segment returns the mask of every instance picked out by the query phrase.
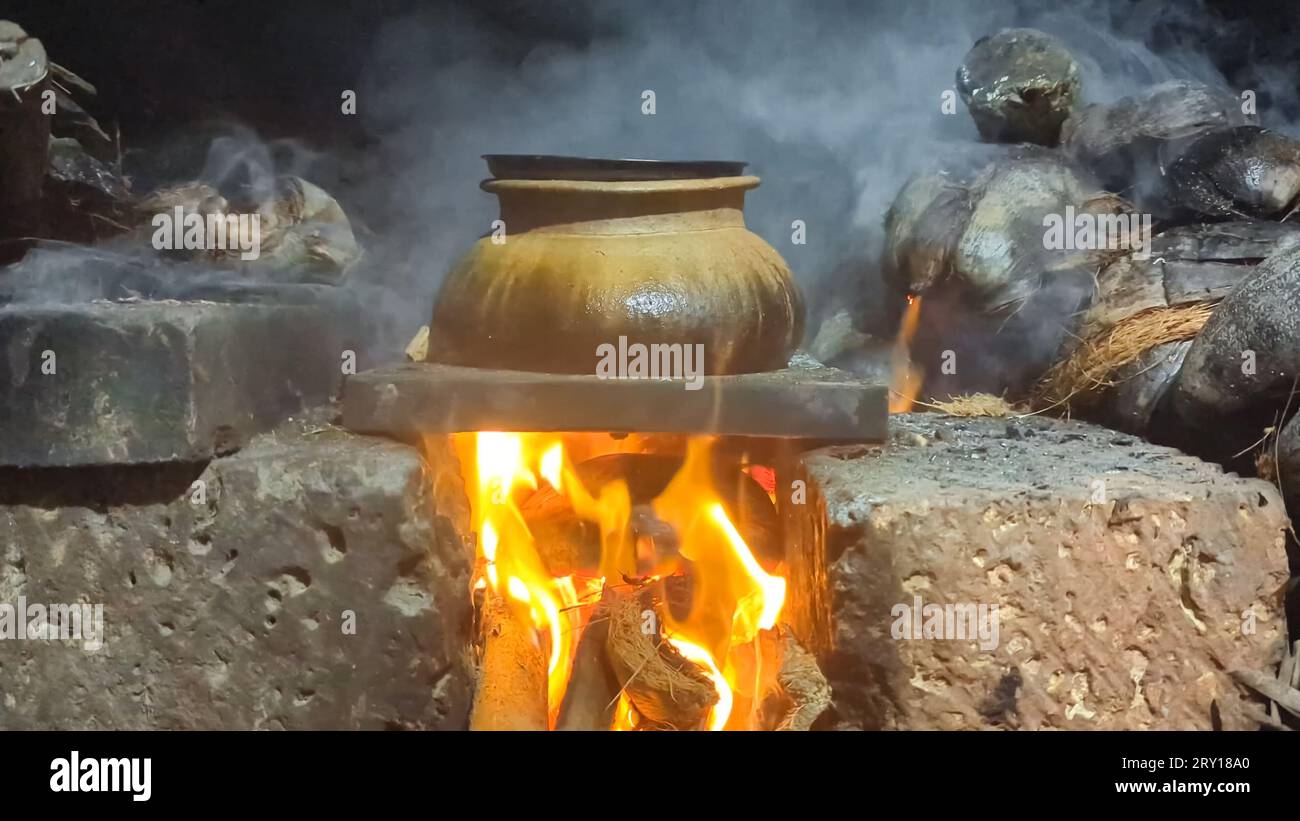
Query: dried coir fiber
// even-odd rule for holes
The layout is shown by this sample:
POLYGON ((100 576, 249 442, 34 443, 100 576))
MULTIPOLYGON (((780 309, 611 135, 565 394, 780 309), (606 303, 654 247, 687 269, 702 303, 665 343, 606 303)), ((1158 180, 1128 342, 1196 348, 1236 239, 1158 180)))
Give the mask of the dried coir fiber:
POLYGON ((1136 314, 1084 340, 1069 357, 1051 367, 1034 389, 1033 402, 1040 408, 1054 407, 1070 401, 1085 405, 1097 393, 1111 386, 1113 375, 1122 367, 1136 360, 1152 348, 1167 343, 1185 340, 1196 336, 1214 311, 1214 303, 1194 303, 1180 306, 1151 308, 1136 314))
POLYGON ((644 607, 636 596, 606 596, 609 612, 609 632, 606 649, 611 666, 625 693, 642 718, 651 724, 666 728, 688 730, 701 728, 711 708, 718 700, 718 692, 702 667, 686 659, 655 629, 644 629, 646 624, 659 624, 659 616, 649 620, 643 617, 644 607))
POLYGON ((1000 397, 985 393, 974 393, 950 398, 946 401, 934 399, 928 402, 918 402, 918 404, 932 408, 950 416, 965 417, 1005 417, 1025 412, 1000 397))

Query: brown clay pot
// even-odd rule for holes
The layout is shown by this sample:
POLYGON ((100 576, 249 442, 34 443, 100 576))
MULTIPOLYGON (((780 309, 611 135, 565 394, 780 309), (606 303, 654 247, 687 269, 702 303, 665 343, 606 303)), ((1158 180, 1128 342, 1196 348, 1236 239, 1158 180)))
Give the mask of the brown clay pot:
POLYGON ((760 183, 753 175, 698 179, 613 180, 490 179, 481 186, 498 197, 505 237, 482 237, 445 279, 434 309, 428 358, 432 361, 472 366, 566 373, 594 373, 600 345, 672 343, 703 344, 704 374, 753 372, 784 367, 803 333, 804 308, 801 295, 782 256, 744 226, 743 194, 760 183))

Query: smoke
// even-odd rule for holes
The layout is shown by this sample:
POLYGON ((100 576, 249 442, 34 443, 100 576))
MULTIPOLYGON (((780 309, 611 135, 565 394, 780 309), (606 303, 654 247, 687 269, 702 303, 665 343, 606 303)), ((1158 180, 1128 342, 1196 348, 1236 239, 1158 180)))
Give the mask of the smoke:
POLYGON ((1208 55, 1191 45, 1214 21, 1202 8, 1174 13, 1156 3, 1074 3, 1067 9, 1032 3, 875 2, 766 0, 752 3, 666 2, 609 7, 577 5, 580 37, 522 45, 472 20, 415 18, 395 21, 380 34, 359 92, 359 109, 382 157, 378 165, 397 172, 383 179, 384 225, 381 232, 414 238, 399 259, 384 259, 385 274, 416 314, 425 314, 443 274, 496 217, 495 202, 476 187, 487 171, 478 156, 487 153, 540 153, 669 159, 742 159, 764 180, 745 205, 748 224, 788 259, 815 312, 865 301, 865 326, 880 320, 869 297, 880 292, 878 270, 884 211, 908 176, 973 145, 978 136, 962 104, 949 116, 941 110, 941 94, 953 88, 956 68, 975 39, 1006 26, 1034 26, 1061 37, 1079 59, 1086 101, 1106 102, 1175 76, 1224 86, 1208 55), (1171 50, 1158 56, 1145 44, 1161 31, 1171 50), (807 223, 806 245, 791 242, 795 219, 807 223), (642 113, 644 91, 654 92, 655 114, 642 113))
MULTIPOLYGON (((394 351, 428 318, 441 278, 496 217, 496 202, 477 185, 487 175, 480 154, 543 153, 620 157, 745 160, 763 182, 746 204, 747 222, 788 260, 809 299, 812 335, 821 315, 839 306, 853 307, 869 330, 884 326, 878 267, 885 211, 907 177, 957 153, 977 150, 977 131, 960 101, 950 115, 940 105, 960 62, 977 38, 1009 26, 1033 26, 1062 38, 1080 63, 1085 101, 1108 102, 1155 82, 1180 77, 1225 86, 1204 45, 1226 31, 1215 15, 1197 4, 1175 10, 1155 1, 1093 0, 1069 4, 1004 0, 980 3, 807 0, 662 0, 653 3, 509 2, 494 5, 496 18, 452 6, 391 20, 369 41, 345 46, 368 52, 355 88, 365 143, 321 155, 289 141, 263 143, 250 133, 230 132, 210 147, 201 175, 224 184, 233 179, 254 187, 276 173, 299 174, 324 186, 346 209, 368 254, 350 284, 384 320, 394 351), (511 15, 547 22, 548 38, 521 35, 511 15), (793 221, 806 224, 806 245, 792 242, 793 221), (642 113, 645 91, 654 92, 654 114, 642 113)), ((1283 88, 1273 75, 1261 75, 1269 90, 1283 88)), ((320 89, 337 104, 337 89, 320 89)))

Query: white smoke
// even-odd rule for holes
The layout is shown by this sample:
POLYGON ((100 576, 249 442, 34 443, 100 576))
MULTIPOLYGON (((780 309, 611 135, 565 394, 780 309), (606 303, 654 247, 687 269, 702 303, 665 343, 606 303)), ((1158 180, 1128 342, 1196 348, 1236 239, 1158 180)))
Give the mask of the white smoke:
MULTIPOLYGON (((568 20, 587 20, 585 42, 520 43, 473 21, 419 17, 394 21, 379 37, 359 92, 359 111, 377 140, 378 166, 394 171, 370 199, 387 201, 378 233, 417 238, 397 257, 382 258, 383 275, 402 295, 412 329, 431 303, 441 277, 496 216, 495 201, 476 187, 486 173, 481 153, 544 153, 617 157, 745 160, 764 183, 746 202, 748 224, 786 256, 815 310, 877 290, 883 214, 906 177, 978 140, 963 105, 950 117, 941 112, 941 95, 954 87, 954 72, 975 39, 1007 26, 1035 26, 1064 39, 1080 63, 1086 101, 1108 102, 1155 82, 1179 76, 1224 85, 1206 54, 1181 41, 1170 55, 1157 56, 1143 43, 1172 13, 1157 3, 1082 2, 1061 9, 1047 3, 876 2, 765 0, 758 2, 660 2, 652 4, 565 4, 568 20), (807 223, 807 245, 791 244, 791 222, 807 223), (655 92, 656 114, 642 114, 642 92, 655 92)), ((1209 25, 1206 12, 1180 12, 1183 37, 1209 25)))

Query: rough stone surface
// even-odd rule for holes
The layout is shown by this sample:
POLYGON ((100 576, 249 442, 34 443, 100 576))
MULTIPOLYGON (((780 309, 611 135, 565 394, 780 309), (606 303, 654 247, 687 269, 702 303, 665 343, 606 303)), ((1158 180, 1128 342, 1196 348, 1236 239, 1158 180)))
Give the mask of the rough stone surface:
POLYGON ((52 467, 204 460, 237 449, 252 435, 334 395, 343 377, 342 351, 357 348, 345 298, 297 296, 297 301, 228 303, 171 301, 99 302, 73 306, 41 307, 14 305, 0 309, 0 465, 52 467))
POLYGON ((844 728, 1060 728, 1083 729, 1253 727, 1258 704, 1227 675, 1234 669, 1262 669, 1279 658, 1284 632, 1280 595, 1287 579, 1282 500, 1267 482, 1240 478, 1173 450, 1087 424, 1046 419, 960 419, 931 413, 893 416, 891 442, 885 447, 843 446, 815 451, 802 458, 802 471, 815 512, 792 544, 792 599, 786 611, 803 640, 816 651, 835 692, 832 723, 844 728), (916 595, 926 604, 997 604, 998 644, 985 652, 977 641, 894 639, 896 604, 914 605, 916 595))
POLYGON ((0 602, 87 602, 104 604, 104 647, 92 653, 77 641, 0 640, 0 729, 81 728, 319 729, 460 728, 467 726, 470 686, 465 650, 469 641, 468 552, 459 535, 468 531, 468 514, 460 483, 441 480, 456 472, 453 458, 442 454, 425 462, 413 447, 346 433, 316 419, 259 436, 244 451, 206 466, 0 472, 0 602), (348 610, 355 615, 355 634, 349 634, 348 610))

